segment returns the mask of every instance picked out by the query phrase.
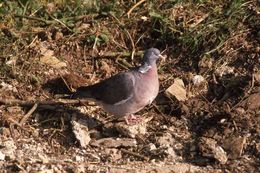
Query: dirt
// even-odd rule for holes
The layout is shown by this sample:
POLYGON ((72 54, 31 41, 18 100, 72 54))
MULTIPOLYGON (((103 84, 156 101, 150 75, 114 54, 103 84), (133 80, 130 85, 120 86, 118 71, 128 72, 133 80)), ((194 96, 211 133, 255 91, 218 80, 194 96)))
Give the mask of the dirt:
MULTIPOLYGON (((39 21, 24 17, 7 16, 3 17, 4 21, 0 26, 1 31, 0 56, 0 172, 178 172, 259 172, 260 162, 260 121, 259 38, 259 26, 257 26, 257 9, 254 8, 257 2, 249 1, 233 14, 231 10, 232 2, 225 4, 217 2, 219 6, 210 3, 201 5, 186 3, 172 5, 165 1, 158 1, 159 6, 153 6, 157 13, 145 10, 149 3, 143 2, 144 10, 138 7, 127 17, 116 18, 113 13, 89 14, 75 20, 72 27, 68 23, 62 24, 50 18, 43 24, 39 21), (160 86, 160 92, 155 101, 138 113, 143 121, 138 124, 130 126, 108 114, 91 102, 61 102, 80 86, 94 83, 139 64, 144 50, 150 47, 158 47, 167 58, 166 62, 159 62, 158 67, 160 86), (182 99, 165 91, 170 87, 171 93, 180 93, 173 85, 176 79, 181 80, 182 99), (224 11, 232 13, 229 17, 218 18, 215 22, 226 21, 231 26, 211 23, 215 17, 224 11), (210 14, 205 7, 214 7, 216 13, 210 14), (241 11, 250 14, 247 19, 242 16, 241 11), (20 25, 12 26, 10 18, 20 25), (168 23, 174 23, 174 28, 168 23), (49 25, 48 21, 55 22, 49 25), (237 22, 231 23, 231 19, 237 22)), ((49 2, 44 9, 51 15, 56 9, 68 9, 49 2)), ((129 9, 134 6, 122 3, 119 7, 129 9)), ((43 17, 40 10, 38 16, 43 17)))

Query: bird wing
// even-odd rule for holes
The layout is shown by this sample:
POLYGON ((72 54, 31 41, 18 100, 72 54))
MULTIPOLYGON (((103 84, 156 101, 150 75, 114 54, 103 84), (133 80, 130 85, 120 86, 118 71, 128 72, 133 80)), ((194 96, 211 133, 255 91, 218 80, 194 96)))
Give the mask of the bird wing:
POLYGON ((120 73, 112 77, 101 82, 88 87, 89 88, 91 93, 91 97, 98 101, 102 102, 106 104, 117 105, 121 104, 132 98, 134 94, 134 90, 135 80, 134 75, 130 72, 123 72, 125 73, 120 73))

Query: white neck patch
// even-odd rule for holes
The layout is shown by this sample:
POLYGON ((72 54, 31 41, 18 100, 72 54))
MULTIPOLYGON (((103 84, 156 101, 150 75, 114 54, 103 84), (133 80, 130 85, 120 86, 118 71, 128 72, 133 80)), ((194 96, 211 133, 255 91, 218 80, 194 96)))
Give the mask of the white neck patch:
POLYGON ((145 73, 150 69, 153 67, 149 65, 144 65, 142 66, 137 70, 141 73, 145 73))

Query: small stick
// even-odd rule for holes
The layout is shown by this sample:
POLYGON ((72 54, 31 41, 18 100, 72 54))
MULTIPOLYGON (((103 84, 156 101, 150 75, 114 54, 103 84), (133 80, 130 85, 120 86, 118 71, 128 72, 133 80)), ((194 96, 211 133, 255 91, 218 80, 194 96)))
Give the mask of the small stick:
POLYGON ((112 16, 112 18, 116 20, 116 21, 122 29, 127 35, 131 42, 132 50, 131 55, 131 59, 132 61, 135 54, 135 45, 133 40, 132 37, 129 32, 120 21, 116 16, 111 13, 110 12, 110 16, 112 16))
POLYGON ((65 80, 63 76, 59 75, 62 80, 66 86, 67 88, 70 92, 74 92, 70 86, 68 84, 66 80, 65 80))
POLYGON ((6 105, 16 105, 27 106, 31 106, 37 103, 39 105, 49 105, 66 104, 77 104, 82 103, 78 100, 72 99, 69 100, 65 99, 61 99, 58 101, 48 100, 50 101, 38 101, 40 100, 32 101, 27 101, 15 99, 4 99, 0 98, 0 106, 1 104, 6 105))
POLYGON ((24 124, 27 120, 37 108, 38 106, 38 105, 36 102, 30 110, 29 110, 27 114, 26 113, 22 119, 21 119, 19 124, 22 126, 23 124, 24 126, 24 124))
POLYGON ((156 111, 160 113, 160 114, 164 119, 166 122, 167 122, 169 118, 158 108, 158 106, 153 103, 152 102, 152 106, 156 109, 156 111))
POLYGON ((147 157, 134 152, 130 151, 127 150, 122 148, 121 151, 124 153, 132 155, 136 157, 138 157, 146 161, 147 161, 150 159, 147 157))
POLYGON ((19 124, 21 123, 19 123, 10 117, 8 117, 8 121, 9 121, 14 124, 18 126, 23 129, 25 129, 19 124))
POLYGON ((38 39, 38 35, 37 37, 36 35, 30 44, 25 47, 28 48, 38 39))
POLYGON ((213 72, 213 76, 212 74, 214 84, 218 84, 218 82, 214 73, 213 72))
POLYGON ((255 78, 254 74, 252 74, 251 86, 250 87, 247 92, 248 94, 251 93, 251 92, 254 87, 255 81, 254 77, 255 78))
POLYGON ((132 61, 135 53, 135 45, 131 35, 130 34, 128 30, 124 29, 131 42, 132 48, 131 59, 132 61))
POLYGON ((127 70, 132 66, 130 65, 129 67, 129 65, 125 60, 124 62, 121 58, 117 58, 115 62, 121 66, 123 68, 127 70), (120 60, 122 61, 119 61, 120 60))
POLYGON ((248 97, 249 92, 250 93, 254 86, 255 80, 254 79, 254 75, 253 73, 252 78, 251 85, 247 92, 246 93, 238 103, 234 105, 231 109, 231 111, 235 109, 236 107, 240 106, 240 104, 244 101, 248 99, 249 98, 245 98, 248 97))
POLYGON ((190 25, 191 28, 194 28, 195 27, 203 21, 210 15, 208 14, 203 15, 199 20, 196 20, 198 21, 190 25))
POLYGON ((23 130, 27 132, 31 133, 29 130, 20 125, 21 124, 17 122, 10 117, 9 116, 8 121, 9 121, 13 124, 17 125, 19 127, 23 130))
POLYGON ((27 16, 15 14, 14 17, 21 18, 25 18, 31 20, 39 21, 45 23, 46 25, 50 25, 54 23, 53 21, 50 21, 35 17, 29 16, 27 16))
MULTIPOLYGON (((103 58, 106 57, 115 57, 119 56, 126 57, 132 56, 132 52, 104 52, 106 53, 100 52, 98 55, 98 57, 102 58, 103 56, 103 58)), ((140 56, 143 54, 143 51, 139 51, 135 52, 135 55, 140 56)))
POLYGON ((54 17, 50 14, 48 12, 48 14, 52 19, 58 23, 59 23, 65 27, 70 31, 73 32, 73 30, 68 27, 65 23, 58 19, 54 17))
MULTIPOLYGON (((46 25, 50 25, 55 23, 59 23, 63 25, 65 25, 65 27, 67 27, 66 25, 57 19, 53 18, 50 16, 53 20, 46 20, 41 18, 29 16, 15 14, 14 17, 21 18, 23 18, 31 20, 39 21, 45 23, 46 25)), ((73 20, 77 21, 82 20, 89 15, 81 15, 83 16, 71 17, 63 18, 63 20, 73 20)))
POLYGON ((140 5, 147 0, 141 0, 135 4, 127 13, 128 19, 130 16, 130 15, 134 9, 140 5))

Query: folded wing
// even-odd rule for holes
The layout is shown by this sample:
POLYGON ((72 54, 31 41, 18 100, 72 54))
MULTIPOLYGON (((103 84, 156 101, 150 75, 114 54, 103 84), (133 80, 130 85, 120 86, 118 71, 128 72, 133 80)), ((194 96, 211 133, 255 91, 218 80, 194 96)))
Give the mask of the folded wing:
POLYGON ((76 94, 76 95, 80 97, 77 98, 83 98, 83 97, 95 99, 97 101, 102 102, 106 104, 115 104, 115 105, 123 103, 132 98, 134 94, 134 90, 135 80, 134 76, 131 72, 128 72, 124 73, 120 73, 114 76, 99 83, 90 86, 82 87, 78 88, 76 94))

